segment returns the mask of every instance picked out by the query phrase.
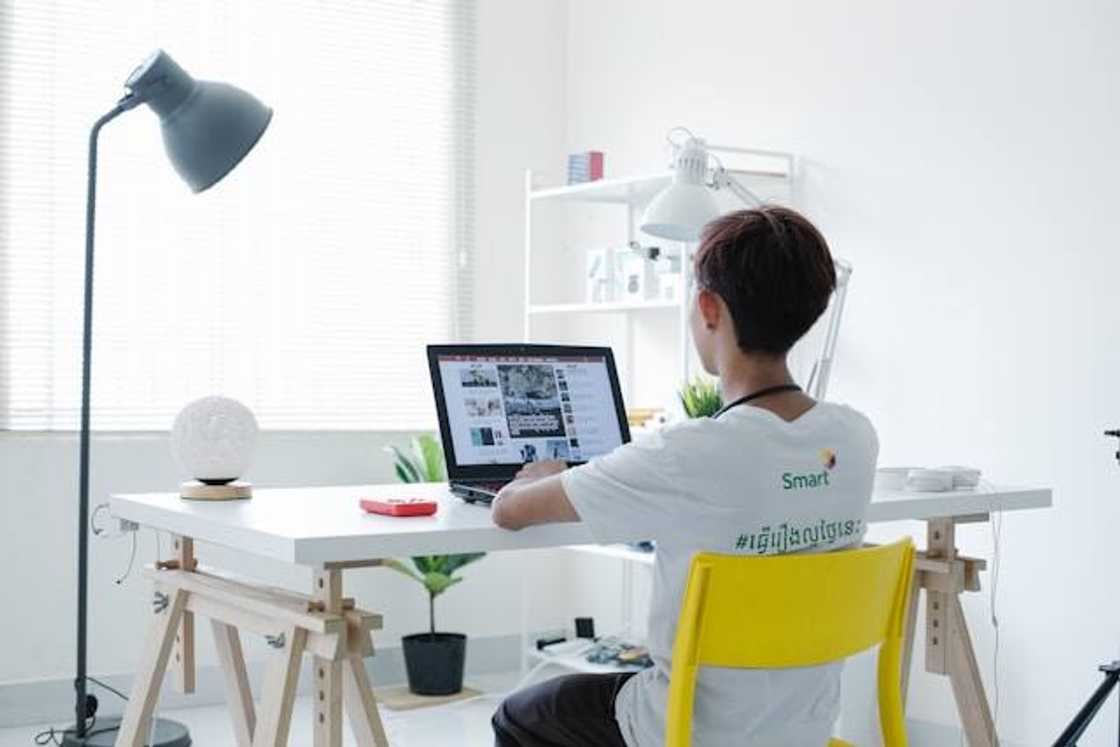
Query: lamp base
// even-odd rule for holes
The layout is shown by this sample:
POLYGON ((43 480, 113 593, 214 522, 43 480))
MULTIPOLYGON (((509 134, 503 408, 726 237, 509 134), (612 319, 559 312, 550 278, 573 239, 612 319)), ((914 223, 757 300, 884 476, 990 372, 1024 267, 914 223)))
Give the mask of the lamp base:
POLYGON ((236 481, 219 484, 209 484, 199 481, 189 481, 181 484, 180 489, 181 498, 189 500, 216 501, 236 500, 252 498, 252 487, 250 483, 242 481, 236 481))
MULTIPOLYGON (((62 742, 63 747, 113 747, 118 735, 121 718, 99 718, 84 738, 78 738, 72 729, 67 731, 62 742)), ((163 719, 155 719, 152 743, 144 742, 149 747, 191 747, 192 743, 188 729, 184 725, 174 721, 163 719)))

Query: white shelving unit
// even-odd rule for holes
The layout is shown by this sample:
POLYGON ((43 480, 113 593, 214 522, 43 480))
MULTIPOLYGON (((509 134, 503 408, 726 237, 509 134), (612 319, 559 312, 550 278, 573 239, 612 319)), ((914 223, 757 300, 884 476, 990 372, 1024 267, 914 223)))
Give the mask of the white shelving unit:
MULTIPOLYGON (((632 353, 634 320, 637 315, 674 315, 677 319, 675 332, 678 351, 678 368, 659 374, 674 377, 671 386, 689 379, 691 354, 688 333, 688 303, 691 293, 690 245, 676 244, 674 249, 680 252, 684 280, 679 298, 671 301, 615 301, 602 303, 570 302, 537 303, 533 293, 537 251, 534 245, 534 212, 551 205, 617 206, 618 210, 618 238, 614 243, 622 247, 637 239, 639 218, 649 201, 672 182, 672 172, 668 171, 554 187, 537 187, 537 176, 529 169, 525 176, 524 303, 523 335, 525 342, 533 342, 534 320, 565 315, 621 315, 625 316, 627 340, 620 346, 626 354, 632 353)), ((757 159, 761 153, 765 165, 744 169, 726 169, 742 184, 762 195, 770 195, 787 204, 793 202, 794 160, 792 154, 743 151, 757 159)), ((633 634, 634 567, 653 568, 656 555, 620 545, 606 546, 570 546, 571 551, 618 559, 624 563, 621 589, 623 634, 633 634)), ((582 655, 552 655, 540 652, 530 645, 528 629, 528 589, 526 585, 522 613, 523 672, 528 672, 530 662, 535 662, 537 667, 556 666, 580 672, 613 672, 621 669, 587 662, 582 655)), ((579 297, 583 298, 583 288, 578 288, 579 297)))
MULTIPOLYGON (((691 289, 691 270, 688 245, 678 244, 684 281, 680 297, 672 301, 616 301, 599 304, 573 301, 569 303, 536 303, 533 288, 536 251, 534 247, 534 211, 545 206, 559 204, 614 205, 619 207, 619 237, 616 245, 625 246, 637 238, 639 217, 650 200, 672 182, 672 171, 665 171, 629 177, 606 179, 577 184, 551 187, 535 187, 537 175, 529 169, 525 177, 524 296, 523 340, 533 342, 533 321, 542 317, 566 314, 627 314, 628 337, 632 332, 632 322, 628 315, 676 311, 678 320, 676 332, 678 355, 677 382, 690 379, 690 356, 687 321, 688 305, 691 289)), ((785 202, 792 202, 793 166, 794 160, 791 154, 775 153, 764 157, 765 165, 748 169, 728 169, 728 173, 749 188, 763 194, 776 194, 785 202)), ((757 160, 760 152, 745 151, 757 160)))
POLYGON ((527 314, 530 316, 546 314, 601 313, 608 313, 662 309, 676 309, 681 305, 676 301, 661 301, 656 300, 632 302, 622 301, 596 303, 546 304, 535 304, 528 307, 527 314))
POLYGON ((625 560, 629 562, 652 567, 655 561, 655 552, 638 550, 625 545, 575 545, 567 547, 567 549, 583 553, 625 560))

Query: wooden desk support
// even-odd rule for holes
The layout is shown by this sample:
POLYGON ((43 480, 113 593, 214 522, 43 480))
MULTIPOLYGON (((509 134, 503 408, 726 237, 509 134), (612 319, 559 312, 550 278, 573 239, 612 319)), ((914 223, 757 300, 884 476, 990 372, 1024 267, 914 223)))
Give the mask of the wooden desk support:
POLYGON ((353 601, 342 597, 342 570, 327 568, 314 574, 311 594, 303 595, 246 582, 197 567, 192 538, 176 537, 177 562, 144 572, 155 583, 154 617, 116 744, 120 747, 143 747, 164 674, 174 654, 176 682, 186 693, 194 690, 194 616, 210 617, 225 684, 237 747, 279 747, 287 744, 293 705, 304 652, 314 657, 314 747, 342 747, 343 694, 358 747, 389 747, 363 660, 373 654, 372 631, 381 629, 382 616, 354 608, 353 601), (259 710, 253 701, 240 640, 241 629, 265 635, 271 649, 259 710))
MULTIPOLYGON (((509 532, 494 526, 488 509, 466 504, 450 492, 446 483, 260 489, 251 502, 185 502, 175 493, 111 496, 112 515, 176 535, 181 541, 165 570, 155 573, 164 600, 152 628, 129 712, 132 739, 117 744, 136 744, 137 724, 150 719, 149 690, 178 652, 176 681, 189 688, 193 673, 193 617, 210 617, 219 636, 219 654, 225 668, 239 745, 282 744, 293 685, 287 678, 303 650, 325 666, 316 668, 315 744, 338 744, 339 692, 360 745, 386 744, 362 658, 373 652, 368 631, 375 628, 373 616, 350 610, 340 587, 343 569, 376 566, 379 558, 425 554, 522 550, 647 539, 625 534, 596 538, 578 521, 509 532), (299 595, 198 571, 192 539, 311 569, 315 577, 311 594, 299 595), (274 676, 259 710, 254 710, 242 669, 238 630, 265 634, 278 643, 274 676), (360 512, 358 498, 426 497, 440 504, 436 514, 407 521, 360 512), (314 520, 309 522, 307 506, 315 505, 314 520)), ((990 513, 1046 508, 1053 504, 1049 488, 987 485, 979 489, 930 494, 878 490, 869 505, 867 522, 926 521, 930 540, 915 570, 916 588, 926 590, 926 670, 949 676, 966 734, 972 746, 995 747, 998 743, 959 600, 962 592, 979 590, 983 562, 958 555, 955 544, 956 524, 987 520, 990 513)), ((912 647, 920 598, 913 594, 908 622, 909 642, 912 647)), ((904 675, 909 672, 909 647, 904 675)))
POLYGON ((925 589, 926 603, 925 619, 926 623, 925 671, 949 677, 959 716, 970 747, 998 747, 998 738, 960 601, 963 591, 980 591, 979 572, 987 567, 984 560, 959 555, 955 543, 956 524, 988 520, 988 514, 927 520, 927 550, 918 554, 914 572, 914 588, 910 598, 902 665, 902 683, 904 703, 907 694, 919 603, 919 592, 925 589))

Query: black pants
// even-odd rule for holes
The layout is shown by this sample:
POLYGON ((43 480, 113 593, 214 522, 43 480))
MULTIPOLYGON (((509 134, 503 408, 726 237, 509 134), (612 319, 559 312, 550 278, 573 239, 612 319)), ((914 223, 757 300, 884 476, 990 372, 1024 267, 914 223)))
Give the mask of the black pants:
POLYGON ((502 702, 492 719, 496 747, 626 747, 614 714, 615 700, 620 688, 634 673, 614 674, 582 674, 557 677, 513 694, 502 702))

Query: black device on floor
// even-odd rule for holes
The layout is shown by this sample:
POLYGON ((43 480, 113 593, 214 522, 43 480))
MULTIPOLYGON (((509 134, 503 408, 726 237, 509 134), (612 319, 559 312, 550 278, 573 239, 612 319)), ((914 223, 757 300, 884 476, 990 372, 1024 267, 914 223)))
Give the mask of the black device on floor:
POLYGON ((448 477, 453 492, 468 501, 489 503, 526 463, 542 460, 558 460, 580 465, 631 440, 612 349, 601 347, 519 344, 428 345, 427 352, 448 477))

